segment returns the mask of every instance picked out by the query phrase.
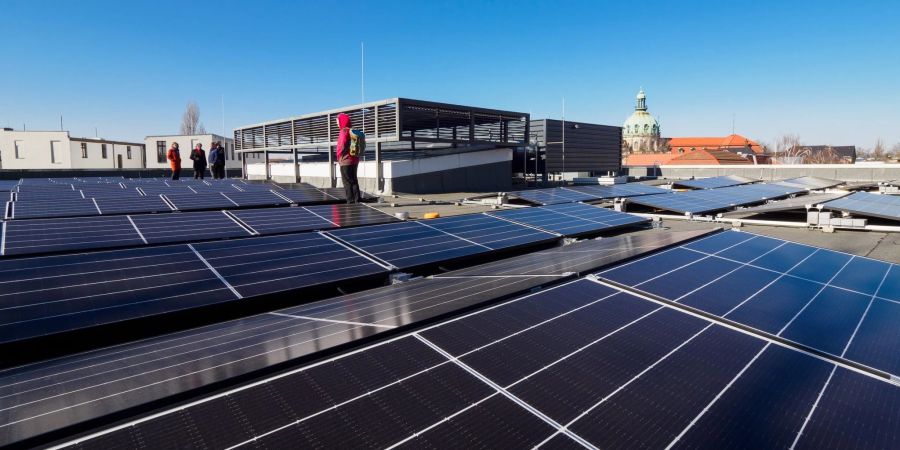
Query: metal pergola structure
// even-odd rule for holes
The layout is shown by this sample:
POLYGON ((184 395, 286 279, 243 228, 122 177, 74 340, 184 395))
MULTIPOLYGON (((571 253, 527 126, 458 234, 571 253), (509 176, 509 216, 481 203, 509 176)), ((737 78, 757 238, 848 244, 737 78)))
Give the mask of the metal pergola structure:
POLYGON ((401 98, 388 99, 240 127, 234 130, 235 151, 243 153, 263 152, 269 178, 269 153, 293 154, 295 175, 299 174, 299 153, 328 153, 332 186, 336 185, 334 150, 339 132, 335 119, 340 112, 350 115, 354 127, 366 133, 368 148, 373 148, 379 189, 383 186, 382 160, 384 152, 418 150, 445 148, 514 147, 526 145, 529 134, 530 114, 401 98))

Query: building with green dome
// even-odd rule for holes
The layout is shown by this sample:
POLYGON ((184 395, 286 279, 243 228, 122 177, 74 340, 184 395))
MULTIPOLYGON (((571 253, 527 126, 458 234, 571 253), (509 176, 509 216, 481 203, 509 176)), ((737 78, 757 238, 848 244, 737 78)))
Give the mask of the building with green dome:
POLYGON ((645 93, 642 88, 637 95, 635 110, 632 114, 623 124, 623 153, 644 153, 661 151, 660 128, 658 121, 647 110, 645 93))

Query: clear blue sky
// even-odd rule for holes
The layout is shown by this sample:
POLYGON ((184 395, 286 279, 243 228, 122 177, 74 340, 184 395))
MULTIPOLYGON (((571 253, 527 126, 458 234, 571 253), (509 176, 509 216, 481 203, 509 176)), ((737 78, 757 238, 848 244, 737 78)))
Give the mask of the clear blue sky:
POLYGON ((660 119, 664 136, 710 136, 730 134, 734 113, 737 133, 768 142, 786 132, 798 133, 807 144, 853 144, 870 148, 879 137, 890 147, 900 139, 900 2, 794 1, 541 2, 519 1, 305 2, 35 1, 6 0, 0 4, 2 54, 0 72, 0 124, 31 129, 58 129, 60 113, 72 134, 92 136, 96 125, 104 138, 142 140, 145 135, 176 133, 186 101, 197 100, 207 130, 222 133, 220 98, 224 94, 227 132, 237 126, 360 102, 360 41, 366 42, 365 87, 367 101, 398 96, 531 112, 534 118, 560 117, 562 96, 567 99, 567 119, 620 125, 633 109, 635 91, 644 86, 650 111, 660 119))

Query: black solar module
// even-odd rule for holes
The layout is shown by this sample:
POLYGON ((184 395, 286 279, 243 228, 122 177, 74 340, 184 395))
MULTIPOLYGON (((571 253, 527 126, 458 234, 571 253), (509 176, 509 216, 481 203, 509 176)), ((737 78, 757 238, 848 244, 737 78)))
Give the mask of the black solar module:
POLYGON ((420 279, 268 313, 198 328, 0 372, 0 398, 8 401, 5 418, 0 419, 0 445, 110 414, 176 394, 282 363, 403 326, 419 323, 455 311, 522 292, 561 278, 533 277, 492 277, 455 279, 420 279), (65 384, 66 390, 53 389, 65 384))
POLYGON ((894 448, 900 440, 900 428, 882 425, 900 419, 900 388, 885 379, 778 344, 763 337, 590 281, 581 280, 523 297, 269 377, 77 439, 80 448, 163 446, 188 440, 195 445, 210 447, 295 447, 318 446, 328 448, 393 447, 516 448, 577 443, 587 447, 756 448, 837 446, 850 447, 894 448), (849 417, 849 411, 865 411, 849 417))
POLYGON ((663 194, 671 193, 670 190, 656 187, 639 183, 629 183, 625 184, 605 185, 576 186, 565 188, 591 195, 595 200, 604 199, 626 198, 646 195, 663 194))
POLYGON ((629 202, 654 208, 683 213, 699 214, 728 209, 733 207, 758 203, 768 200, 781 198, 807 191, 803 188, 791 186, 761 183, 712 189, 705 189, 676 193, 668 195, 656 195, 631 198, 629 202))
POLYGON ((350 227, 400 221, 392 216, 362 204, 337 204, 335 205, 322 205, 288 208, 275 208, 244 210, 234 211, 230 213, 261 235, 279 234, 283 233, 314 230, 322 230, 339 227, 350 227))
POLYGON ((900 341, 900 333, 887 331, 900 322, 900 267, 889 263, 741 232, 724 232, 599 273, 602 278, 725 318, 828 354, 842 357, 896 375, 900 374, 900 341))
POLYGON ((840 198, 849 195, 849 192, 840 192, 836 193, 811 194, 775 201, 762 205, 740 208, 733 211, 722 213, 722 215, 726 217, 743 216, 771 212, 776 212, 796 210, 802 212, 821 203, 840 198))
POLYGON ((304 189, 286 189, 278 191, 279 195, 288 198, 294 203, 303 204, 332 203, 338 201, 338 199, 314 188, 306 188, 304 189))
POLYGON ((271 191, 265 191, 257 190, 248 192, 236 192, 223 193, 227 198, 239 206, 243 207, 248 206, 266 206, 289 205, 291 201, 278 195, 271 191))
POLYGON ((328 233, 398 268, 404 269, 490 251, 488 247, 464 240, 416 222, 402 222, 357 228, 332 230, 328 233))
POLYGON ((161 243, 190 242, 209 240, 251 236, 250 232, 228 215, 221 211, 207 211, 203 212, 191 212, 153 215, 134 215, 129 217, 145 241, 150 244, 161 243))
POLYGON ((16 199, 20 201, 55 201, 59 202, 73 200, 81 200, 85 198, 79 190, 63 189, 54 189, 52 190, 40 190, 36 191, 30 190, 21 191, 16 193, 16 199))
POLYGON ((566 236, 577 236, 605 231, 624 226, 634 225, 649 222, 649 219, 581 203, 569 203, 538 207, 507 210, 486 213, 510 221, 566 236))
POLYGON ((0 285, 4 286, 0 294, 0 343, 13 342, 101 325, 188 309, 236 299, 235 293, 188 246, 180 245, 81 254, 0 260, 0 285))
POLYGON ((689 180, 679 180, 672 183, 674 187, 685 187, 693 189, 712 189, 747 184, 759 181, 749 178, 733 175, 722 176, 705 178, 701 178, 689 180))
POLYGON ((12 213, 11 218, 16 219, 46 218, 61 217, 90 216, 100 214, 98 207, 93 199, 73 198, 74 199, 56 200, 52 199, 40 200, 31 200, 17 201, 12 204, 12 213))
POLYGON ((172 186, 152 184, 141 184, 143 185, 136 186, 143 194, 148 196, 167 195, 177 195, 196 194, 196 191, 189 186, 185 185, 178 185, 172 186))
POLYGON ((139 196, 136 194, 127 194, 120 197, 96 197, 93 199, 99 209, 104 215, 125 214, 150 213, 163 212, 171 212, 172 208, 159 196, 139 196))
POLYGON ((546 232, 483 214, 468 214, 420 221, 422 224, 477 244, 486 246, 494 250, 544 242, 558 241, 559 235, 546 232))
POLYGON ((0 255, 18 255, 70 251, 124 246, 141 245, 143 241, 133 225, 126 216, 95 217, 50 219, 16 220, 4 222, 2 226, 2 237, 0 237, 0 255))
POLYGON ((0 180, 0 191, 6 192, 13 191, 15 190, 19 183, 19 181, 17 180, 0 180))
POLYGON ((829 201, 823 203, 824 208, 830 210, 844 211, 860 215, 883 218, 893 220, 900 220, 900 197, 867 193, 863 192, 857 192, 845 197, 829 201))
POLYGON ((547 189, 538 189, 509 192, 508 195, 537 204, 544 205, 563 203, 576 202, 595 199, 595 195, 576 191, 564 188, 551 188, 547 189))
POLYGON ((209 192, 211 193, 189 194, 168 194, 164 195, 165 199, 177 209, 182 211, 220 209, 235 208, 240 206, 220 193, 209 192))
POLYGON ((354 251, 319 234, 313 233, 296 234, 197 244, 192 245, 203 258, 236 292, 245 297, 335 283, 340 281, 387 274, 386 269, 354 251))

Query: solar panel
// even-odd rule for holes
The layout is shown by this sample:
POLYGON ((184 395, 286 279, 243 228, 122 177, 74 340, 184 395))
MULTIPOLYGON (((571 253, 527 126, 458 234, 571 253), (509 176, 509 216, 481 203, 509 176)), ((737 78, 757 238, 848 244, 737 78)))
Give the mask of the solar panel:
POLYGON ((104 416, 190 390, 310 355, 403 326, 415 324, 458 310, 509 296, 554 281, 545 277, 493 277, 457 279, 420 279, 281 310, 61 358, 49 362, 30 364, 0 373, 0 397, 7 401, 5 415, 0 421, 0 446, 87 420, 104 416), (65 384, 66 390, 53 389, 65 384))
POLYGON ((580 241, 568 245, 522 255, 436 275, 434 277, 451 277, 520 275, 575 275, 582 274, 646 253, 654 251, 703 236, 716 230, 699 230, 694 231, 641 234, 580 241))
POLYGON ((749 215, 763 213, 796 210, 805 210, 818 204, 839 198, 849 195, 849 192, 841 192, 837 193, 815 194, 794 197, 776 201, 762 205, 736 209, 736 210, 723 213, 722 216, 728 217, 749 215))
POLYGON ((724 318, 803 345, 812 349, 851 360, 896 375, 900 375, 900 353, 889 349, 900 348, 900 334, 889 331, 888 323, 900 323, 900 267, 889 263, 747 233, 729 231, 712 236, 602 272, 599 277, 724 318))
POLYGON ((14 202, 12 206, 12 213, 11 218, 16 219, 46 218, 100 215, 100 213, 95 202, 91 199, 76 198, 78 199, 67 199, 64 201, 53 200, 49 199, 45 200, 27 200, 14 202))
POLYGON ((172 208, 159 196, 138 196, 135 192, 134 196, 128 194, 122 197, 96 197, 94 200, 102 214, 106 215, 121 214, 149 213, 166 212, 171 212, 172 208))
POLYGON ((48 190, 29 190, 21 191, 16 193, 16 199, 23 201, 57 201, 80 200, 85 198, 81 193, 81 191, 68 189, 52 189, 48 190))
POLYGON ((327 220, 337 226, 342 228, 383 223, 396 222, 400 220, 391 215, 375 208, 362 204, 335 204, 333 205, 324 205, 304 206, 305 209, 327 220))
POLYGON ((183 310, 233 300, 238 298, 202 260, 188 246, 180 245, 68 255, 0 260, 0 339, 0 343, 8 343, 183 310))
POLYGON ((17 180, 0 180, 0 191, 6 192, 13 191, 15 190, 18 185, 19 181, 17 180))
POLYGON ((463 239, 467 241, 488 247, 495 250, 558 240, 558 235, 549 233, 483 214, 468 214, 421 221, 422 224, 463 239))
POLYGON ((806 191, 802 188, 762 183, 713 189, 706 189, 662 195, 643 196, 630 199, 629 202, 654 208, 683 213, 699 214, 728 209, 733 207, 758 203, 768 200, 781 198, 806 191))
MULTIPOLYGON (((318 188, 318 190, 324 193, 328 196, 336 200, 345 201, 346 197, 345 192, 343 187, 338 188, 318 188)), ((377 199, 377 197, 365 192, 361 191, 360 194, 363 200, 363 201, 367 201, 377 199)))
POLYGON ((590 447, 770 448, 838 442, 853 447, 891 448, 900 438, 900 428, 882 426, 900 411, 900 389, 886 381, 732 328, 586 280, 579 280, 400 336, 219 393, 86 437, 86 447, 165 446, 190 439, 193 445, 220 448, 244 446, 349 448, 374 447, 524 448, 553 444, 590 447), (847 410, 867 413, 847 416, 847 410))
POLYGON ((218 209, 234 208, 238 206, 236 203, 219 193, 204 193, 200 194, 167 194, 163 197, 178 210, 184 211, 218 209))
POLYGON ((230 213, 259 234, 265 235, 314 230, 322 230, 339 227, 349 227, 394 222, 399 221, 392 216, 362 204, 336 204, 286 208, 272 208, 234 211, 230 213))
POLYGON ((858 192, 839 199, 828 201, 823 203, 824 209, 843 211, 856 214, 895 220, 900 220, 900 198, 887 195, 872 194, 863 192, 858 192))
POLYGON ((384 276, 388 270, 355 252, 321 235, 314 233, 297 234, 198 244, 192 245, 209 265, 216 270, 231 287, 242 296, 246 297, 315 286, 333 285, 341 281, 384 276))
POLYGON ((595 199, 594 195, 563 188, 550 188, 548 189, 540 189, 517 191, 511 192, 507 194, 517 198, 541 205, 575 202, 595 199))
POLYGON ((173 186, 149 184, 138 186, 144 195, 148 196, 169 195, 178 195, 195 194, 196 192, 188 186, 183 186, 179 185, 173 186))
POLYGON ((2 238, 0 238, 0 255, 19 255, 136 245, 141 245, 143 241, 127 218, 123 216, 101 217, 49 219, 17 220, 4 223, 2 227, 2 238))
POLYGON ((779 181, 773 184, 796 187, 807 189, 823 189, 837 186, 843 184, 843 181, 810 176, 804 176, 802 177, 792 178, 779 181))
POLYGON ((355 228, 331 230, 325 233, 338 238, 399 269, 408 269, 428 264, 448 261, 493 250, 490 247, 462 239, 416 222, 401 222, 355 228))
POLYGON ((639 183, 622 184, 597 186, 577 186, 565 188, 591 195, 595 200, 604 199, 609 199, 633 197, 638 196, 671 193, 671 190, 660 188, 639 183))
POLYGON ((243 207, 250 206, 270 206, 287 205, 292 202, 270 191, 262 191, 236 192, 237 191, 224 194, 226 197, 239 206, 243 207))
POLYGON ((202 211, 196 212, 150 215, 134 215, 129 217, 147 243, 153 244, 162 243, 189 242, 251 236, 251 233, 222 211, 202 211))
POLYGON ((278 191, 279 195, 287 198, 296 203, 302 204, 333 203, 338 199, 318 190, 314 189, 286 189, 278 191))
POLYGON ((701 178, 689 180, 679 180, 672 183, 674 187, 684 187, 692 189, 712 189, 747 184, 759 181, 749 178, 733 175, 722 176, 705 178, 701 178))
POLYGON ((580 203, 572 203, 540 207, 526 208, 490 212, 486 214, 565 236, 576 236, 610 230, 615 228, 648 222, 648 219, 607 209, 580 203))

